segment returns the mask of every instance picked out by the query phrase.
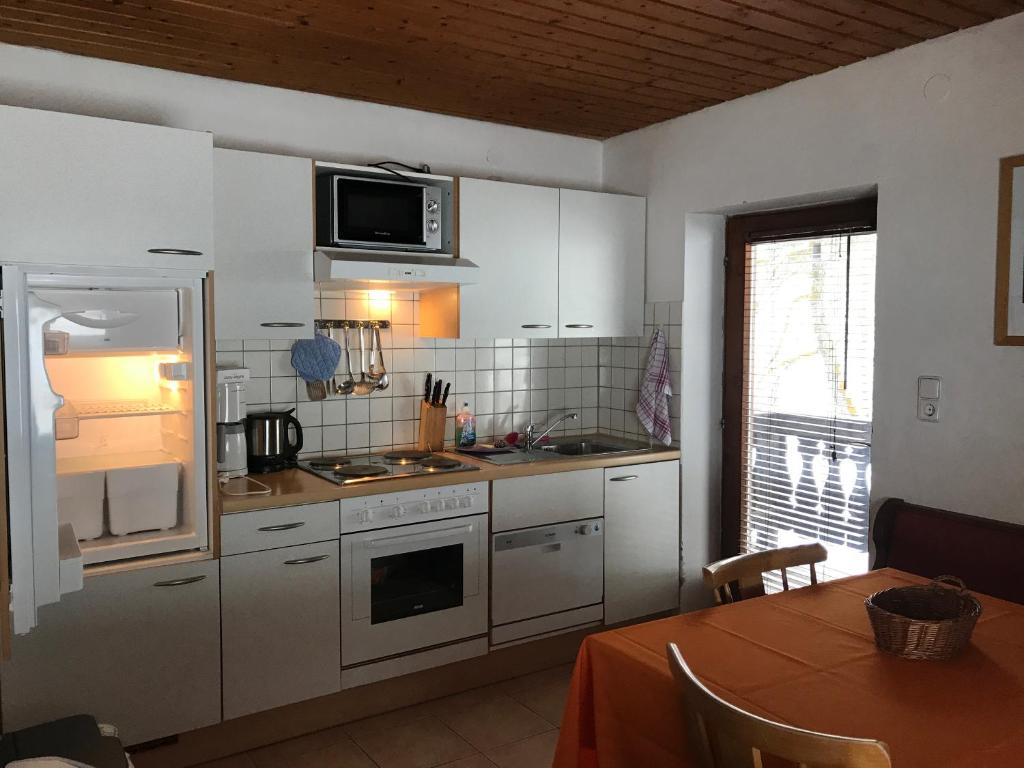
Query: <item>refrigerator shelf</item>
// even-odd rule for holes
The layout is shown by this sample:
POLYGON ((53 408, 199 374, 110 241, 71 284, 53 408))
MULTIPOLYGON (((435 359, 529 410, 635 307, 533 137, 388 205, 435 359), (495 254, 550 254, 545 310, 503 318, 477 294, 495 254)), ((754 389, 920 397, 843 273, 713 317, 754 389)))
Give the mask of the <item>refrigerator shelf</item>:
POLYGON ((94 472, 104 472, 109 470, 141 468, 167 464, 183 464, 181 460, 166 451, 140 451, 131 453, 91 454, 86 456, 68 457, 57 458, 56 468, 57 476, 94 472))
POLYGON ((70 402, 56 412, 56 419, 75 418, 81 420, 90 419, 169 414, 180 413, 180 410, 156 401, 140 400, 123 400, 119 401, 86 401, 70 402))

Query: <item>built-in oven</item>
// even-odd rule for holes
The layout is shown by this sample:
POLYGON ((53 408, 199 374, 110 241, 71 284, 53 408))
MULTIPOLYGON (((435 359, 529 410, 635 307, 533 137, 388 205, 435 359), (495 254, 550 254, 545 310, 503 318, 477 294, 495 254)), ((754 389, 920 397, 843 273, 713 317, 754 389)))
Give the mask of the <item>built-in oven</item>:
POLYGON ((443 222, 448 195, 442 187, 412 177, 376 178, 343 174, 322 174, 317 176, 317 244, 321 246, 359 248, 378 248, 408 251, 439 252, 443 250, 443 222))
POLYGON ((342 500, 342 562, 341 591, 342 627, 342 665, 347 667, 482 636, 487 634, 488 572, 488 498, 486 482, 342 500))

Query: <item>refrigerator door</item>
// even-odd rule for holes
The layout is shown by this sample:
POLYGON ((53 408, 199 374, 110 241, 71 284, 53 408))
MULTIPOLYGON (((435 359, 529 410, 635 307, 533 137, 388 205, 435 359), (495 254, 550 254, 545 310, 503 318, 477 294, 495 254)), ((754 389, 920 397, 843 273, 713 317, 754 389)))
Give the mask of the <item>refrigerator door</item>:
POLYGON ((25 633, 36 625, 36 611, 39 606, 57 602, 63 592, 80 589, 82 584, 82 561, 73 530, 60 531, 57 513, 55 411, 63 405, 63 399, 52 390, 44 362, 44 335, 47 325, 61 316, 61 309, 27 290, 23 273, 17 268, 4 266, 3 327, 5 363, 5 390, 8 448, 8 488, 12 594, 11 606, 15 633, 25 633))

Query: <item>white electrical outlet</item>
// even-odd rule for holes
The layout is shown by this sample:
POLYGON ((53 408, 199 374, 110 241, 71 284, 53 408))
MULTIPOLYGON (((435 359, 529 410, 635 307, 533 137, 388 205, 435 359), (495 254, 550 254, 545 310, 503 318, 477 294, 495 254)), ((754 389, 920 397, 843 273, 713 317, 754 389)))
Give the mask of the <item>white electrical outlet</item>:
POLYGON ((918 378, 918 393, 917 416, 920 421, 939 422, 940 416, 941 378, 934 376, 923 376, 918 378))

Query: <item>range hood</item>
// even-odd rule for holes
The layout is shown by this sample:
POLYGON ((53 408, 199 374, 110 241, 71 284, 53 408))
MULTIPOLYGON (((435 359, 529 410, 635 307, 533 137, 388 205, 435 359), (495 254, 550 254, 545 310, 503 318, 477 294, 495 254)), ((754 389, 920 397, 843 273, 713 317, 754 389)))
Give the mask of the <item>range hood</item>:
POLYGON ((314 254, 314 279, 319 284, 345 289, 376 290, 415 290, 436 288, 442 286, 477 284, 479 267, 468 259, 442 255, 374 250, 355 250, 318 247, 314 254))

